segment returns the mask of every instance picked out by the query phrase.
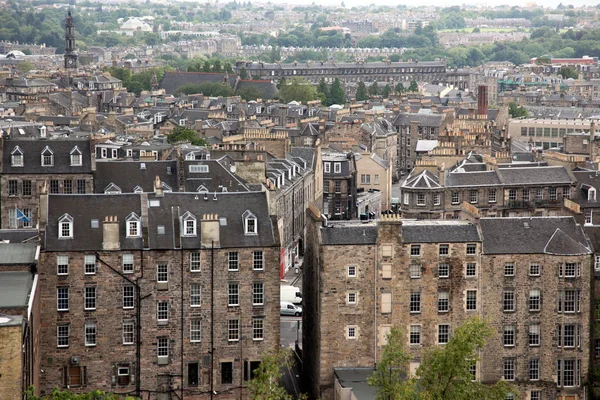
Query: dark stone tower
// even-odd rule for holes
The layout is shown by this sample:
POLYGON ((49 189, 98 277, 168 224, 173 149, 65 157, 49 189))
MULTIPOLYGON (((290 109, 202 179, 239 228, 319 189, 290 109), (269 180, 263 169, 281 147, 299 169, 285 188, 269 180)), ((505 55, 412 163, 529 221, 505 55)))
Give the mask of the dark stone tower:
POLYGON ((66 42, 64 58, 64 69, 77 69, 77 56, 75 48, 75 27, 74 22, 69 9, 65 24, 65 42, 66 42))

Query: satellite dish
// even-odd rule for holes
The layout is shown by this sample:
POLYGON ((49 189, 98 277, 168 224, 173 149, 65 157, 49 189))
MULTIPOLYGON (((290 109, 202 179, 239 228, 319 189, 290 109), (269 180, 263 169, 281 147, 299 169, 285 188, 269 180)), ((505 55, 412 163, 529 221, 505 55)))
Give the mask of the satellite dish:
POLYGON ((230 171, 231 173, 235 173, 237 168, 236 167, 235 165, 231 165, 230 167, 230 171))

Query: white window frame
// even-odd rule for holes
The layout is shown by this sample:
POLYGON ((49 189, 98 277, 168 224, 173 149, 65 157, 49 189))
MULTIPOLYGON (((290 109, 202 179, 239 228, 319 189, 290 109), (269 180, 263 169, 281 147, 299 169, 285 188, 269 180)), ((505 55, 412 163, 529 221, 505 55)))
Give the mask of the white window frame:
POLYGON ((168 322, 169 318, 169 302, 167 301, 157 301, 157 309, 156 307, 157 313, 156 311, 157 322, 161 323, 168 322))
POLYGON ((331 163, 329 162, 325 162, 324 165, 324 173, 331 173, 331 163))
POLYGON ((190 268, 190 272, 201 272, 202 262, 201 252, 200 251, 196 251, 194 252, 190 252, 189 256, 190 268))
POLYGON ((122 308, 125 309, 134 309, 135 305, 135 286, 133 285, 124 285, 123 288, 123 301, 122 308))
POLYGON ((465 310, 468 311, 477 311, 478 307, 478 295, 477 290, 470 289, 465 291, 465 310), (469 300, 474 301, 475 306, 474 308, 470 307, 469 300), (474 294, 474 298, 470 299, 469 298, 469 294, 474 294))
POLYGON ((97 271, 97 260, 95 255, 84 255, 84 275, 95 275, 97 271))
POLYGON ((259 317, 256 317, 252 318, 252 335, 253 341, 260 341, 264 340, 264 318, 259 317))
POLYGON ((231 342, 237 342, 239 341, 240 333, 240 326, 239 319, 228 319, 227 323, 228 333, 228 341, 231 342))
POLYGON ((141 237, 142 232, 141 231, 141 219, 136 213, 131 213, 126 219, 126 238, 137 238, 141 237))
POLYGON ((358 327, 355 325, 351 325, 346 327, 346 338, 350 340, 354 340, 358 338, 358 327))
POLYGON ((235 282, 229 282, 228 284, 227 301, 228 307, 238 307, 240 304, 240 288, 239 283, 235 282))
POLYGON ((85 323, 84 329, 85 345, 87 347, 95 347, 97 344, 97 327, 96 323, 95 323, 87 322, 89 323, 85 323), (92 340, 87 340, 89 339, 94 339, 92 340))
POLYGON ((68 275, 69 273, 69 256, 67 255, 58 255, 57 258, 57 275, 68 275), (60 268, 65 267, 64 270, 60 268))
POLYGON ((181 232, 181 236, 186 237, 193 237, 197 236, 197 218, 192 214, 188 210, 181 218, 181 225, 182 227, 181 232))
POLYGON ((125 345, 133 345, 135 342, 135 323, 131 321, 124 321, 122 325, 122 344, 125 345), (128 338, 130 337, 131 339, 128 338))
POLYGON ((57 287, 57 311, 69 311, 70 305, 70 298, 69 287, 65 286, 59 286, 61 287, 57 287), (62 299, 63 303, 66 301, 66 308, 61 308, 61 301, 62 299), (62 291, 62 295, 61 297, 61 293, 62 291))
POLYGON ((358 293, 354 291, 347 293, 347 304, 357 304, 358 300, 358 293))
POLYGON ((449 342, 450 336, 450 325, 448 324, 439 324, 438 327, 437 343, 441 345, 447 344, 449 342), (442 332, 444 327, 446 332, 442 332), (443 342, 442 339, 443 336, 445 339, 443 342))
POLYGON ((70 165, 73 166, 82 166, 82 153, 78 146, 75 146, 70 152, 70 165))
POLYGON ((169 356, 169 338, 167 337, 161 337, 157 338, 157 357, 162 358, 168 358, 169 356))
POLYGON ((97 306, 97 287, 95 286, 85 286, 84 289, 84 310, 87 311, 92 311, 96 310, 97 306), (88 300, 90 301, 90 305, 88 305, 88 300), (88 291, 89 288, 89 293, 88 291))
POLYGON ((351 277, 352 278, 357 277, 358 273, 358 267, 356 264, 352 264, 347 266, 347 277, 351 277))
POLYGON ((57 326, 57 347, 60 348, 68 348, 70 344, 70 324, 60 324, 58 325, 57 326), (66 328, 66 332, 63 330, 60 328, 66 328), (61 340, 63 340, 62 344, 61 345, 61 340))
POLYGON ((134 255, 132 254, 123 254, 122 259, 122 270, 124 274, 128 274, 133 273, 135 269, 134 260, 134 255))
POLYGON ((336 174, 340 174, 341 172, 341 163, 339 162, 335 162, 334 165, 334 173, 336 174))
POLYGON ((412 346, 420 346, 421 344, 422 329, 421 325, 415 325, 410 325, 409 332, 409 345, 412 346))
POLYGON ((450 264, 445 262, 443 263, 439 263, 438 266, 438 278, 446 279, 450 277, 450 264), (444 268, 444 275, 441 275, 443 274, 439 271, 442 271, 442 268, 439 268, 443 265, 444 265, 443 270, 444 268))
POLYGON ((194 308, 201 307, 202 301, 202 286, 198 283, 194 283, 190 284, 190 307, 194 308))
POLYGON ((46 146, 42 151, 40 155, 41 157, 41 166, 44 167, 50 167, 54 166, 54 155, 53 151, 48 147, 50 146, 46 146), (46 163, 45 161, 46 153, 49 153, 49 159, 50 163, 46 163))
POLYGON ((252 286, 253 290, 252 295, 252 302, 253 306, 261 306, 265 304, 265 286, 264 282, 253 282, 252 286))
POLYGON ((12 150, 11 155, 11 166, 14 167, 23 167, 24 165, 24 154, 22 150, 21 150, 19 146, 17 146, 12 150))
POLYGON ((197 343, 201 342, 201 320, 199 319, 191 319, 190 322, 190 342, 193 343, 197 343))
POLYGON ((247 210, 242 214, 244 225, 244 234, 247 235, 257 235, 258 233, 258 219, 251 211, 247 210))
POLYGON ((445 313, 449 312, 450 308, 450 292, 443 290, 445 291, 438 291, 438 298, 437 307, 438 313, 445 313))
POLYGON ((72 239, 74 234, 73 229, 73 218, 68 214, 63 214, 58 221, 58 239, 72 239))

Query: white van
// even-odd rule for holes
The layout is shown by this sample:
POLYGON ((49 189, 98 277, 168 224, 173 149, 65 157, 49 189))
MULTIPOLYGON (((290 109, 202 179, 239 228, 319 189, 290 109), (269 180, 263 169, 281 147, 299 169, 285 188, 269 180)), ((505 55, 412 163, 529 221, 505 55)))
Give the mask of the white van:
POLYGON ((290 286, 280 286, 280 301, 285 301, 290 302, 296 304, 301 304, 302 300, 302 295, 300 290, 298 287, 290 286))
POLYGON ((280 315, 302 316, 302 308, 289 302, 283 301, 285 302, 281 302, 281 306, 280 315))

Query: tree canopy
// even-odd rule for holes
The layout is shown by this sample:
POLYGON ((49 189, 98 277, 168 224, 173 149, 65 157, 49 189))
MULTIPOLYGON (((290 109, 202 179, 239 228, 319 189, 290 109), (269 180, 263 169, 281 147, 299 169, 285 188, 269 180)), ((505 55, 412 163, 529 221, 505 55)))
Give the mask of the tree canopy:
POLYGON ((207 144, 206 140, 198 136, 197 132, 191 129, 188 129, 182 126, 176 126, 173 130, 171 134, 168 135, 167 140, 169 143, 184 142, 189 142, 193 145, 200 146, 206 146, 207 144))
POLYGON ((228 85, 222 83, 214 82, 206 82, 199 84, 185 84, 181 86, 176 89, 175 94, 203 94, 210 97, 216 97, 220 96, 224 97, 233 96, 233 89, 228 85))
POLYGON ((311 101, 319 98, 316 87, 307 80, 303 78, 294 78, 287 81, 279 87, 279 96, 282 101, 286 103, 293 101, 301 102, 305 104, 311 101))
POLYGON ((504 400, 513 388, 504 381, 500 381, 494 384, 485 384, 475 379, 472 368, 479 359, 479 352, 484 346, 487 340, 493 336, 493 331, 485 321, 476 317, 467 320, 453 332, 448 342, 443 346, 438 346, 425 350, 421 364, 413 377, 409 377, 407 366, 411 357, 405 348, 406 339, 401 329, 394 327, 388 336, 388 342, 383 351, 382 357, 373 375, 369 380, 369 384, 377 387, 377 400, 471 400, 475 399, 492 400, 504 400))

